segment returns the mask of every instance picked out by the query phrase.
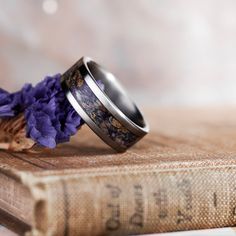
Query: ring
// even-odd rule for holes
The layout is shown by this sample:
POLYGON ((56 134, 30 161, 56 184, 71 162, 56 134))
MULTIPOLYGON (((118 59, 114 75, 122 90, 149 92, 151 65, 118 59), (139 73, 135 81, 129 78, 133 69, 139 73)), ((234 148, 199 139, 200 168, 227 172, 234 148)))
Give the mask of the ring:
POLYGON ((108 72, 102 67, 91 59, 87 57, 83 57, 78 62, 62 75, 61 81, 62 87, 70 103, 76 111, 93 131, 106 143, 119 152, 123 152, 132 146, 145 136, 149 131, 149 127, 140 111, 132 100, 130 99, 125 90, 112 73, 108 72))

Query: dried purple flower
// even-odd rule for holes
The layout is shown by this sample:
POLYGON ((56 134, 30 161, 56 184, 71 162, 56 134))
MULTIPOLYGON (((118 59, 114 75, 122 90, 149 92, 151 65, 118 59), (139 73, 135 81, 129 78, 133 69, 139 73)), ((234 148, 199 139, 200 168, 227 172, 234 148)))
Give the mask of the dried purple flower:
POLYGON ((69 141, 70 137, 76 133, 79 128, 84 122, 81 118, 75 111, 68 101, 60 85, 60 76, 59 74, 52 77, 47 77, 41 82, 34 87, 30 84, 26 84, 20 91, 11 94, 4 90, 0 89, 0 118, 7 118, 19 115, 20 113, 24 112, 26 124, 26 132, 27 136, 39 144, 45 147, 54 148, 59 143, 69 141))
POLYGON ((57 132, 55 128, 53 126, 50 115, 54 115, 52 110, 51 114, 47 112, 51 111, 50 110, 50 104, 49 102, 48 107, 43 107, 45 106, 39 103, 41 102, 37 102, 31 106, 26 110, 26 121, 27 127, 26 125, 27 132, 27 136, 34 140, 36 143, 41 144, 41 145, 46 147, 53 148, 56 146, 56 136, 57 132))
POLYGON ((34 100, 36 101, 25 109, 25 115, 27 127, 27 135, 37 143, 50 148, 54 148, 58 143, 69 141, 70 137, 75 134, 80 126, 84 123, 80 116, 78 115, 68 101, 61 87, 60 82, 60 74, 53 77, 47 77, 41 82, 35 86, 34 91, 34 100))
POLYGON ((0 118, 12 117, 17 115, 24 111, 26 107, 27 107, 35 102, 33 95, 34 90, 31 84, 27 84, 19 91, 14 93, 10 93, 0 88, 0 118))
MULTIPOLYGON (((0 119, 15 117, 24 114, 24 118, 26 137, 31 139, 36 143, 42 146, 50 148, 55 148, 57 144, 69 141, 71 136, 75 134, 80 127, 84 124, 84 122, 71 105, 67 99, 66 96, 61 87, 61 75, 59 74, 52 77, 47 77, 41 82, 34 87, 30 84, 26 84, 20 91, 14 93, 10 93, 0 88, 0 119)), ((85 87, 86 92, 88 97, 92 100, 91 91, 85 87)), ((104 90, 104 86, 102 82, 98 80, 98 84, 102 90, 104 90)))
POLYGON ((0 117, 10 117, 14 116, 14 112, 12 108, 14 105, 13 100, 10 94, 6 91, 0 88, 0 117))

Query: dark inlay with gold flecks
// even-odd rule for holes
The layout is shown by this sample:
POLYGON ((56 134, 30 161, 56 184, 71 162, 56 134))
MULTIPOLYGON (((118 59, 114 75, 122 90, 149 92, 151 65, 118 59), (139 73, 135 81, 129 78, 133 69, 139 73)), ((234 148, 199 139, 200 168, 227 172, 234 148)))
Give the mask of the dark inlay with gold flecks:
MULTIPOLYGON (((110 137, 114 142, 118 143, 121 147, 125 149, 131 146, 141 138, 139 137, 129 130, 115 118, 99 100, 94 94, 82 77, 78 69, 75 65, 67 72, 63 75, 63 79, 65 80, 68 87, 70 91, 76 100, 79 104, 93 121, 101 130, 104 134, 110 137)), ((104 86, 99 80, 97 83, 99 87, 103 90, 104 86)))

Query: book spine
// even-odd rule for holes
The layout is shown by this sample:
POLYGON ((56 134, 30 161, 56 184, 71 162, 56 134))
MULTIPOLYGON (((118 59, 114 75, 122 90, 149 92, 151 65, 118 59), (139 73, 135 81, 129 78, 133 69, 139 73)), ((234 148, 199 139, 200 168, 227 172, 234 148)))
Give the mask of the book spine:
POLYGON ((56 179, 46 180, 41 179, 40 187, 45 193, 46 199, 37 204, 35 215, 35 223, 34 230, 28 235, 87 235, 91 236, 102 235, 125 235, 151 233, 198 229, 232 226, 236 225, 236 166, 224 167, 195 168, 170 170, 159 170, 153 167, 147 168, 138 167, 135 169, 124 169, 121 171, 90 173, 78 175, 73 175, 56 179))

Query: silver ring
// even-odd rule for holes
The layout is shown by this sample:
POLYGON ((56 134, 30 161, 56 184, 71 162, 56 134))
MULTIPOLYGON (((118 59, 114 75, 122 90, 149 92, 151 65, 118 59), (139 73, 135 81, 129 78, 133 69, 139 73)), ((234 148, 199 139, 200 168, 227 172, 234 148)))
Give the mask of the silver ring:
POLYGON ((107 71, 102 67, 91 59, 87 57, 83 57, 78 62, 62 75, 62 86, 70 103, 77 112, 92 130, 106 143, 119 152, 123 152, 132 146, 142 138, 149 132, 149 127, 143 116, 137 107, 127 94, 125 90, 117 80, 114 75, 107 71))

